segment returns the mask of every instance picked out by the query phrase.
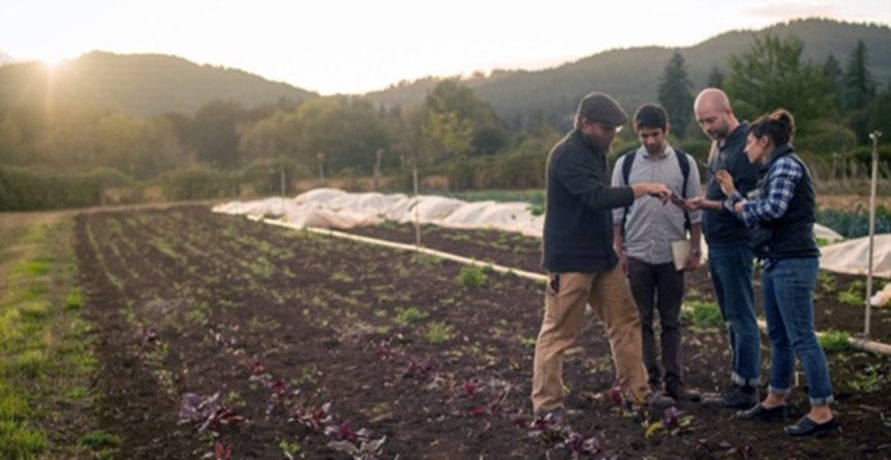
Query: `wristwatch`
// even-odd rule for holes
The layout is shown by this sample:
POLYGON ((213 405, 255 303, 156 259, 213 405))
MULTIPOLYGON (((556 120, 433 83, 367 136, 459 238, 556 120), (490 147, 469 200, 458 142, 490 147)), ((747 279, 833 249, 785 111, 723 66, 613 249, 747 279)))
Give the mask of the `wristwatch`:
POLYGON ((691 253, 698 256, 701 255, 701 250, 697 248, 693 248, 695 249, 691 249, 691 253))

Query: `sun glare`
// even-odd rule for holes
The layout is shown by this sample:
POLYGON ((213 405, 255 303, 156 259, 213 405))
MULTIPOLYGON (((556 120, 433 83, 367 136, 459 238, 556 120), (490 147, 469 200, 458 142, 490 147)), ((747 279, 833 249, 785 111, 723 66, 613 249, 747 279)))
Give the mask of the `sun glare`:
POLYGON ((48 56, 45 56, 39 60, 49 69, 53 70, 57 68, 67 60, 65 57, 58 55, 52 55, 48 56))

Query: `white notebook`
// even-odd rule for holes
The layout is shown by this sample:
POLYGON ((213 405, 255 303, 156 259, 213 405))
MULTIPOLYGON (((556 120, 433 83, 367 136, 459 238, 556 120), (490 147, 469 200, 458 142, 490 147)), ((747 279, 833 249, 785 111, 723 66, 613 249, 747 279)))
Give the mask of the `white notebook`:
POLYGON ((689 240, 688 239, 673 241, 671 244, 672 255, 675 267, 679 271, 684 269, 687 260, 691 251, 691 244, 689 240))

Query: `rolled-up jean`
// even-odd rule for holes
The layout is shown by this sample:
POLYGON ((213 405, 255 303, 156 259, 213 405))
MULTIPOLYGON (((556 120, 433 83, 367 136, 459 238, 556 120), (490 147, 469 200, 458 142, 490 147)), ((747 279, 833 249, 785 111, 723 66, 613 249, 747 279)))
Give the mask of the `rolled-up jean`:
POLYGON ((817 339, 814 327, 813 297, 819 266, 818 258, 777 259, 769 270, 765 270, 762 275, 763 297, 772 357, 769 392, 785 396, 790 392, 795 364, 795 354, 801 360, 809 388, 810 404, 815 405, 829 404, 834 401, 826 357, 817 339))
POLYGON ((757 324, 754 301, 754 292, 752 284, 754 255, 746 243, 737 245, 709 246, 709 266, 720 310, 727 325, 732 356, 732 381, 739 385, 759 385, 761 368, 760 333, 757 324))

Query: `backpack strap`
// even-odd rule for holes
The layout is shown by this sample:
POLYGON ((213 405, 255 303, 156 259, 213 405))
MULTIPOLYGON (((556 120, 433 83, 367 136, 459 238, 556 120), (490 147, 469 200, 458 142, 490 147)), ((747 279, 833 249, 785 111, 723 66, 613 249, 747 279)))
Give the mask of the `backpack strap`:
MULTIPOLYGON (((686 199, 687 188, 690 169, 690 163, 686 152, 676 148, 675 151, 678 163, 683 176, 683 184, 681 192, 681 196, 686 199)), ((688 212, 684 209, 685 223, 685 230, 690 231, 692 227, 688 212)))
MULTIPOLYGON (((636 155, 637 148, 626 153, 622 158, 622 174, 625 186, 631 185, 630 184, 629 180, 631 171, 636 155)), ((625 232, 625 228, 630 207, 631 206, 625 206, 621 226, 622 235, 624 240, 625 232)))

